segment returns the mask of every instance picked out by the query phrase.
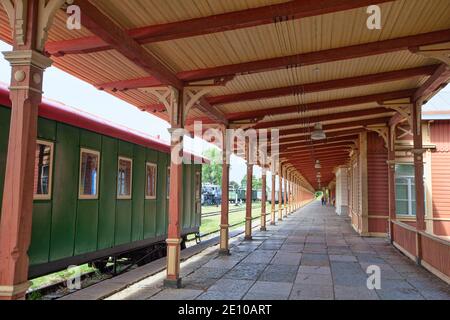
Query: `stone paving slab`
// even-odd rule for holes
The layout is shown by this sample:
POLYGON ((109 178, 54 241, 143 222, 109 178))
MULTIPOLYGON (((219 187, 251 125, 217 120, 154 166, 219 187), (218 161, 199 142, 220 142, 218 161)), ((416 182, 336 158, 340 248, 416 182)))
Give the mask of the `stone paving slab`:
POLYGON ((131 299, 147 299, 149 294, 153 294, 152 299, 245 300, 345 300, 412 299, 416 300, 431 299, 450 300, 450 287, 445 283, 401 254, 386 239, 361 237, 353 230, 347 217, 337 216, 330 207, 325 207, 315 202, 306 207, 273 226, 268 223, 268 233, 258 231, 254 232, 254 240, 246 241, 241 237, 237 238, 230 250, 231 256, 219 256, 213 252, 201 253, 193 264, 182 267, 184 288, 179 290, 165 289, 162 285, 164 273, 148 278, 142 287, 132 286, 110 298, 131 299), (367 268, 374 265, 379 266, 381 273, 381 289, 371 290, 367 288, 367 268))

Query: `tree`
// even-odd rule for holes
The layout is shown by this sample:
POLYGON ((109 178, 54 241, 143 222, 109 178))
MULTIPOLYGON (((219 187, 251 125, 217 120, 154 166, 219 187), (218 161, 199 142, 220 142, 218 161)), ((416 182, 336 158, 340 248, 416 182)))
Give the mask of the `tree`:
MULTIPOLYGON (((254 189, 258 190, 262 188, 262 180, 261 178, 257 178, 253 177, 252 182, 252 189, 254 189)), ((247 179, 247 175, 246 175, 242 178, 241 182, 241 186, 242 188, 246 188, 247 179)))
POLYGON ((235 181, 231 181, 230 184, 230 189, 235 190, 239 189, 239 184, 235 181))
POLYGON ((220 185, 222 178, 222 167, 220 159, 221 153, 217 148, 210 148, 203 153, 204 156, 210 160, 210 163, 202 166, 202 183, 210 183, 216 185, 220 185))

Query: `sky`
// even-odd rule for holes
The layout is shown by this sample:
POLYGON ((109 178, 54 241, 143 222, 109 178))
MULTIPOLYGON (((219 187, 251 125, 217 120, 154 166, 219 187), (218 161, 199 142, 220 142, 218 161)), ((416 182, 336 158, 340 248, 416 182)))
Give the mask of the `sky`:
MULTIPOLYGON (((165 141, 169 141, 170 137, 168 132, 169 124, 165 121, 151 114, 143 112, 132 105, 113 96, 103 91, 98 90, 93 86, 62 71, 54 67, 51 67, 46 70, 44 78, 44 95, 47 99, 51 99, 90 113, 113 122, 142 132, 154 136, 158 136, 165 141)), ((447 86, 429 101, 422 109, 425 111, 450 110, 450 86, 447 86)), ((240 183, 246 172, 246 165, 244 160, 235 156, 231 156, 230 181, 235 181, 240 183)), ((185 141, 186 149, 191 150, 198 154, 212 146, 198 138, 192 139, 186 136, 185 141)), ((10 84, 10 67, 8 63, 1 54, 0 61, 0 82, 10 84)), ((4 42, 0 41, 0 52, 10 51, 12 47, 4 42)), ((261 178, 261 169, 255 165, 254 170, 254 177, 261 178)), ((271 178, 269 173, 268 176, 267 185, 271 186, 271 178)))

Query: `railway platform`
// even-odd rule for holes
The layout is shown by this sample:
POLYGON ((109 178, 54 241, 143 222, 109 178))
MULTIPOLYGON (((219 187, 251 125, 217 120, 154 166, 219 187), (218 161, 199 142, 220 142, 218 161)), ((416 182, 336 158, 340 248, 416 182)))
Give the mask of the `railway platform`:
MULTIPOLYGON (((183 289, 168 289, 163 286, 164 272, 159 272, 105 298, 109 300, 138 299, 205 300, 209 299, 254 300, 324 300, 341 299, 376 300, 380 299, 397 300, 416 300, 435 299, 450 300, 450 289, 447 284, 410 260, 391 245, 388 240, 380 238, 361 237, 352 229, 347 217, 337 216, 332 207, 321 206, 320 202, 314 202, 297 211, 275 226, 269 226, 266 232, 255 232, 252 241, 245 241, 241 235, 231 241, 231 256, 218 256, 216 247, 211 245, 182 263, 183 289), (381 271, 381 288, 372 290, 367 288, 367 280, 370 275, 366 273, 368 266, 378 266, 381 271)), ((80 298, 83 291, 79 291, 77 298, 80 298)))

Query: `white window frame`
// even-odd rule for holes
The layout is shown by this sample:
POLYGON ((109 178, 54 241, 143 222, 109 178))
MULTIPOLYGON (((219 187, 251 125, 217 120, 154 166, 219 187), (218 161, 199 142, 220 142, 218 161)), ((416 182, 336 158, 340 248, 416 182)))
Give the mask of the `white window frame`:
POLYGON ((79 167, 79 175, 78 194, 78 198, 81 200, 93 200, 98 199, 99 195, 99 187, 100 173, 101 159, 101 155, 100 151, 84 148, 80 148, 79 167), (82 176, 81 177, 82 161, 82 157, 83 153, 90 153, 96 155, 97 155, 98 159, 97 171, 96 182, 96 194, 94 195, 87 195, 81 194, 81 182, 82 176))
POLYGON ((131 200, 132 198, 132 193, 133 179, 132 181, 133 173, 133 160, 134 159, 122 156, 121 156, 118 157, 117 166, 117 180, 116 187, 117 199, 120 200, 131 200), (122 160, 127 161, 131 163, 130 178, 130 194, 128 195, 119 195, 118 191, 119 183, 119 175, 120 161, 122 160))
MULTIPOLYGON (((415 179, 415 175, 410 175, 412 176, 401 176, 399 177, 407 179, 407 187, 408 199, 400 199, 400 201, 407 201, 408 209, 408 213, 402 213, 404 214, 398 213, 396 212, 396 216, 400 218, 408 218, 415 219, 417 214, 413 214, 413 212, 414 208, 412 199, 413 195, 415 192, 415 187, 416 181, 414 181, 414 187, 412 186, 411 179, 415 179)), ((425 197, 424 198, 425 214, 427 214, 427 208, 426 187, 425 189, 426 184, 426 180, 425 171, 424 174, 424 178, 423 176, 424 186, 424 193, 425 197)), ((403 162, 401 163, 397 163, 397 165, 406 165, 414 167, 414 163, 408 162, 403 162)), ((396 204, 397 202, 397 194, 396 196, 396 204)), ((397 175, 396 174, 395 179, 397 179, 397 175)), ((397 205, 396 207, 396 211, 397 211, 397 205)), ((397 183, 394 184, 397 186, 397 183)), ((416 202, 417 200, 413 201, 416 202)))
POLYGON ((36 200, 40 201, 45 200, 51 200, 52 198, 52 190, 53 170, 54 149, 54 143, 49 141, 39 140, 36 141, 36 146, 39 144, 45 145, 50 147, 50 160, 49 171, 48 194, 37 194, 33 193, 33 199, 36 200))
POLYGON ((171 167, 169 166, 167 166, 166 177, 166 188, 167 196, 166 194, 167 199, 170 199, 170 173, 171 167))
POLYGON ((156 163, 148 162, 146 162, 145 172, 146 172, 145 188, 144 193, 145 191, 145 199, 148 200, 153 200, 157 199, 157 192, 158 178, 157 180, 158 174, 158 167, 156 163), (155 194, 156 195, 152 196, 147 195, 147 186, 148 178, 147 173, 148 175, 147 168, 149 167, 154 167, 155 169, 155 194))

